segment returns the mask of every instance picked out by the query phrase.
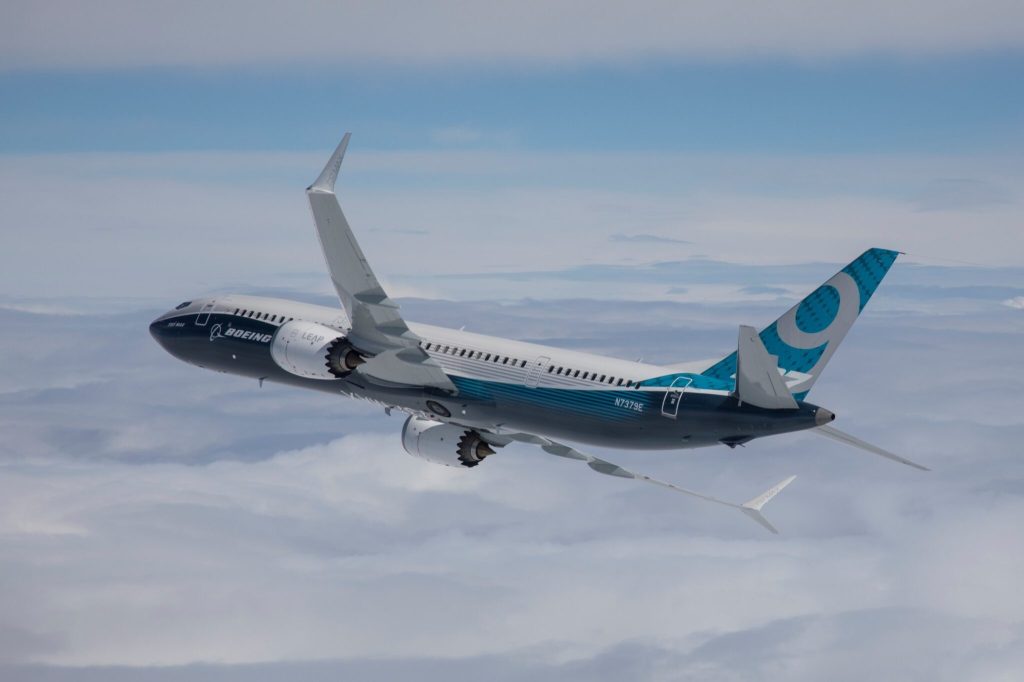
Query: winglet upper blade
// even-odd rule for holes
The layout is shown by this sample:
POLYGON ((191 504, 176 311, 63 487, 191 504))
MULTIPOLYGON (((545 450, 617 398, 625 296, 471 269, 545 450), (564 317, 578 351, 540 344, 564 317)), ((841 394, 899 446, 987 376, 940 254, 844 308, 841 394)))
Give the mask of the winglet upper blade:
POLYGON ((796 476, 793 475, 780 482, 767 490, 756 497, 741 505, 742 508, 756 511, 760 511, 764 505, 781 492, 781 491, 795 480, 796 476))
POLYGON ((351 136, 351 132, 346 132, 341 141, 315 182, 307 188, 307 192, 312 192, 333 193, 340 168, 351 136))

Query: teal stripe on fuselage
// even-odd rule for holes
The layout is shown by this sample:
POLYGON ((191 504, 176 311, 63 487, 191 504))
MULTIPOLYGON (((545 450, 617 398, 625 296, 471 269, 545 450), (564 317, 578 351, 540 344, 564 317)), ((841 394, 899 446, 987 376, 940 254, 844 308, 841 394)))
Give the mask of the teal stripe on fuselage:
POLYGON ((659 410, 663 394, 659 392, 649 392, 634 390, 587 390, 539 387, 530 387, 520 384, 505 383, 448 375, 459 390, 460 394, 469 398, 488 401, 514 402, 534 407, 559 410, 614 421, 628 421, 642 418, 648 410, 659 410), (616 404, 616 399, 635 401, 644 407, 644 413, 616 404))
POLYGON ((685 390, 698 389, 732 392, 734 383, 729 377, 722 379, 702 374, 688 373, 672 373, 645 380, 640 382, 640 387, 669 387, 679 379, 690 379, 690 383, 685 386, 685 390))

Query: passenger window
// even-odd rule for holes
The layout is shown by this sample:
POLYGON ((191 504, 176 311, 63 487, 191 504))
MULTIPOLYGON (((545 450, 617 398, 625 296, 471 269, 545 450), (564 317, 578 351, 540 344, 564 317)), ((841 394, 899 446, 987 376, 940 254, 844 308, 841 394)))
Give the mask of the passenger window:
POLYGON ((574 378, 579 377, 580 373, 580 370, 575 370, 575 371, 573 375, 574 378))
POLYGON ((618 386, 622 386, 624 380, 620 378, 619 380, 618 378, 618 386))
POLYGON ((549 366, 547 372, 549 373, 553 373, 554 367, 555 366, 549 366))
POLYGON ((606 375, 601 375, 599 381, 603 383, 605 381, 606 375))
POLYGON ((522 362, 521 360, 521 367, 525 367, 527 363, 526 362, 524 359, 522 362))

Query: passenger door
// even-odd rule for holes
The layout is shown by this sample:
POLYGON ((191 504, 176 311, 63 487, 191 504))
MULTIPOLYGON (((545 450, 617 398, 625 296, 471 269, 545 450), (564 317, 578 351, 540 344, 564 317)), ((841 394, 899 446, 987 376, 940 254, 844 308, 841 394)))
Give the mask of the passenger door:
POLYGON ((545 356, 540 356, 530 365, 524 382, 527 387, 535 388, 538 384, 542 373, 546 371, 550 363, 550 358, 545 356))
POLYGON ((677 419, 679 406, 683 398, 685 390, 692 382, 692 378, 688 377, 677 377, 672 383, 666 392, 663 402, 662 409, 663 416, 673 419, 677 419))

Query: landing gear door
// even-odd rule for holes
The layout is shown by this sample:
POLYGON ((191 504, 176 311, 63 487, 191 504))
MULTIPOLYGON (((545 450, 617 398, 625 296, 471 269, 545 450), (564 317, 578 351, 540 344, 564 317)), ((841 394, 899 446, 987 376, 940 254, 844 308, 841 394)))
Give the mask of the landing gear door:
POLYGON ((663 402, 662 409, 663 416, 673 419, 677 419, 679 407, 682 400, 685 389, 692 383, 692 379, 688 377, 677 377, 672 383, 666 392, 663 402))
POLYGON ((527 387, 536 388, 543 372, 545 372, 550 364, 550 358, 545 356, 540 356, 530 365, 524 382, 527 387))
POLYGON ((198 316, 197 317, 195 323, 196 326, 206 326, 210 318, 211 313, 215 305, 215 301, 211 301, 203 305, 198 316))

